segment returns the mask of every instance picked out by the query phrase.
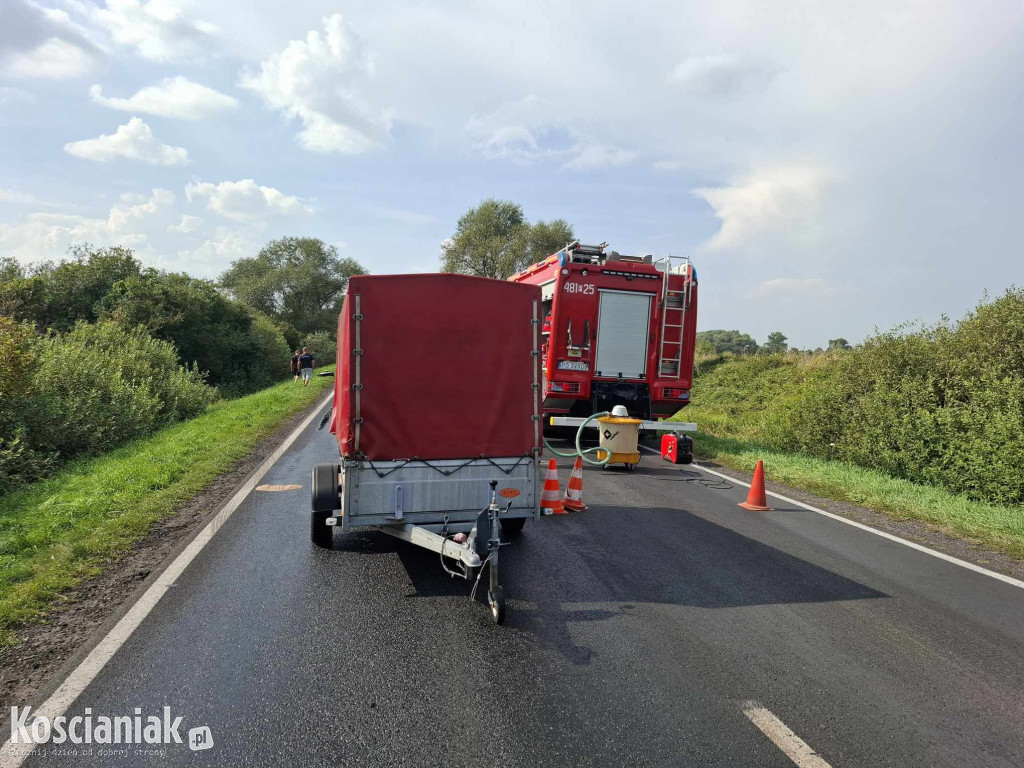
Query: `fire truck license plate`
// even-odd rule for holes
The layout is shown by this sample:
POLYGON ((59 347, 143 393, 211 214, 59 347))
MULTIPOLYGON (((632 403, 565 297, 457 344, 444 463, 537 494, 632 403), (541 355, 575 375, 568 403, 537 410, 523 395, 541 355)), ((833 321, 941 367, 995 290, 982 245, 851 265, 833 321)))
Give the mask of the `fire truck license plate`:
POLYGON ((588 364, 583 361, 562 360, 558 362, 558 369, 563 370, 586 371, 588 370, 588 364))

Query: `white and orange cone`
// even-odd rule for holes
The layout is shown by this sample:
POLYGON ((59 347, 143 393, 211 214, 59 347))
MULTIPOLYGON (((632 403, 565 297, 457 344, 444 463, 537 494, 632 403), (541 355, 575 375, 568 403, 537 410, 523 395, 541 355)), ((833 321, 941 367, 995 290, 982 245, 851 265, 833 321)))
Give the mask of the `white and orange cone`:
POLYGON ((556 460, 551 458, 546 475, 540 504, 542 514, 548 515, 557 514, 567 514, 560 499, 556 460))
POLYGON ((582 493, 583 471, 583 464, 582 457, 577 456, 566 489, 565 494, 562 500, 563 507, 571 511, 583 511, 588 508, 583 502, 582 493))

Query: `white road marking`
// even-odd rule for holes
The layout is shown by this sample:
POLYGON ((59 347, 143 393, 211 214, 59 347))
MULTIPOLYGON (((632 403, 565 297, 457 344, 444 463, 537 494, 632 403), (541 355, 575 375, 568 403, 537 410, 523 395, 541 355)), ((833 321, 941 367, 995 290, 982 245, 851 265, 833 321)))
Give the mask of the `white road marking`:
MULTIPOLYGON (((857 528, 959 566, 998 580, 1016 587, 1024 589, 1024 581, 1002 574, 899 537, 864 524, 818 508, 771 491, 766 491, 767 495, 857 528)), ((748 488, 751 484, 695 463, 690 465, 702 471, 748 488)), ((647 446, 640 447, 660 456, 660 452, 647 446)))
POLYGON ((829 764, 823 759, 807 744, 772 713, 758 702, 754 701, 743 702, 742 708, 744 713, 753 724, 759 729, 785 754, 800 768, 830 768, 829 764))
MULTIPOLYGON (((194 539, 172 562, 121 619, 41 706, 33 710, 32 717, 45 716, 51 721, 64 713, 92 681, 157 604, 162 597, 175 583, 188 566, 252 491, 260 480, 264 476, 311 423, 320 416, 321 409, 333 396, 333 389, 303 421, 259 467, 194 539)), ((12 745, 9 738, 0 751, 0 768, 18 768, 31 750, 29 745, 12 745)))

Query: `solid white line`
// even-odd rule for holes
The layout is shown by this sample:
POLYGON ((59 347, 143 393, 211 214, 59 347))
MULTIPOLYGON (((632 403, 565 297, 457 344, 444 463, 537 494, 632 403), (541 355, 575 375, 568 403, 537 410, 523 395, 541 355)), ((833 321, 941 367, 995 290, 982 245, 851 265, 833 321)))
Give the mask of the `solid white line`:
MULTIPOLYGON (((899 537, 864 524, 818 508, 771 491, 766 491, 767 495, 857 528, 959 566, 990 577, 1024 590, 1024 581, 1002 574, 899 537)), ((742 486, 749 488, 751 484, 695 463, 693 467, 742 486)), ((647 446, 640 447, 660 456, 660 452, 647 446)))
MULTIPOLYGON (((310 424, 320 416, 321 409, 333 396, 333 389, 260 466, 192 541, 172 562, 121 619, 70 674, 50 697, 32 713, 33 718, 44 715, 51 721, 64 713, 99 673, 116 652, 122 646, 199 553, 252 491, 258 483, 310 424)), ((13 745, 9 739, 0 751, 0 768, 18 768, 31 750, 28 745, 13 745), (11 749, 12 745, 18 750, 15 754, 11 749)))
POLYGON ((759 729, 785 754, 800 768, 830 768, 829 764, 823 759, 807 744, 772 713, 756 701, 746 701, 742 706, 744 713, 753 724, 759 729))

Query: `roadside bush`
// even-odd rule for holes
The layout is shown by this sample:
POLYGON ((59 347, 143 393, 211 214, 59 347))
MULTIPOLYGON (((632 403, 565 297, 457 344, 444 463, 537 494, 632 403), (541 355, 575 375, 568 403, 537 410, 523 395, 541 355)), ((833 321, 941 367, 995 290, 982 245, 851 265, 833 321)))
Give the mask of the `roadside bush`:
POLYGON ((142 328, 128 330, 116 324, 103 322, 93 325, 81 323, 65 335, 50 333, 37 342, 37 362, 34 376, 35 392, 27 414, 28 432, 37 448, 65 459, 75 455, 99 453, 160 428, 174 421, 199 415, 216 396, 215 390, 205 385, 197 368, 181 368, 173 344, 149 337, 142 328))
POLYGON ((307 335, 301 340, 300 349, 305 346, 315 358, 315 365, 320 366, 334 364, 336 357, 337 342, 331 333, 324 331, 319 331, 307 335))
POLYGON ((713 435, 735 437, 774 449, 845 461, 905 479, 938 486, 970 498, 1005 504, 1024 504, 1024 291, 1013 287, 997 300, 983 302, 961 322, 914 330, 900 329, 876 336, 853 350, 812 355, 791 353, 739 358, 726 357, 698 367, 693 403, 685 415, 713 435))
POLYGON ((216 390, 206 385, 197 369, 180 367, 173 345, 146 335, 143 329, 127 330, 113 323, 80 324, 68 334, 49 333, 36 341, 32 396, 27 400, 22 434, 29 436, 33 450, 60 462, 84 454, 97 454, 176 421, 200 415, 216 395, 216 390))
POLYGON ((208 377, 209 383, 218 387, 226 394, 234 395, 263 388, 279 380, 287 371, 288 347, 280 331, 269 318, 223 295, 212 282, 180 274, 146 270, 116 284, 99 305, 101 317, 132 328, 142 324, 153 337, 173 342, 183 361, 196 364, 208 377))

